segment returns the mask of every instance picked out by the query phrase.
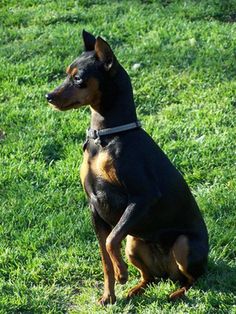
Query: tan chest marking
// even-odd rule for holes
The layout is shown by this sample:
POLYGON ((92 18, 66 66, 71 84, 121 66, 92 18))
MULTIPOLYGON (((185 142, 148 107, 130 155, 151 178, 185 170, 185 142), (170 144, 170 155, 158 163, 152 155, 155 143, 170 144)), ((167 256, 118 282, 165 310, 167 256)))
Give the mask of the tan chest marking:
POLYGON ((83 157, 83 161, 80 168, 80 174, 81 182, 83 186, 84 189, 84 187, 85 179, 89 171, 89 155, 87 151, 85 151, 83 157))
POLYGON ((98 177, 99 177, 108 182, 111 183, 118 185, 120 185, 120 183, 118 179, 114 163, 114 161, 108 152, 101 152, 92 160, 91 165, 92 172, 98 177))
POLYGON ((98 154, 98 155, 94 157, 89 159, 89 155, 87 151, 85 151, 84 156, 83 163, 82 163, 80 171, 80 175, 83 187, 84 187, 84 182, 89 170, 98 178, 100 178, 108 182, 116 185, 120 185, 117 175, 114 163, 114 161, 108 152, 102 152, 98 154))

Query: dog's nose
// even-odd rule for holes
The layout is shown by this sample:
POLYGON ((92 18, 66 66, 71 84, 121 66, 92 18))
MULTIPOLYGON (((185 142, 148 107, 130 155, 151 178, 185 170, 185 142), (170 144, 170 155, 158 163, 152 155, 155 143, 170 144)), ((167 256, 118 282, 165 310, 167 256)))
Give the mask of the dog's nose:
POLYGON ((48 102, 52 102, 53 98, 53 97, 52 93, 49 93, 45 95, 46 98, 48 102))

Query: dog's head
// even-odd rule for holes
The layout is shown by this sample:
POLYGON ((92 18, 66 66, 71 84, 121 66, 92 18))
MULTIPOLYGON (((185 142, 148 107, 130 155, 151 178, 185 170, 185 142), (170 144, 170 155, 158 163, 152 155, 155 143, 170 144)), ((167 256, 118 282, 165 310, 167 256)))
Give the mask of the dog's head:
POLYGON ((54 90, 46 95, 47 101, 55 108, 62 111, 80 107, 89 104, 94 107, 99 106, 101 99, 103 86, 107 86, 110 77, 113 76, 116 71, 118 63, 113 52, 107 42, 100 37, 95 38, 93 35, 85 31, 83 31, 82 35, 84 43, 84 52, 68 66, 66 71, 67 75, 65 81, 54 90))

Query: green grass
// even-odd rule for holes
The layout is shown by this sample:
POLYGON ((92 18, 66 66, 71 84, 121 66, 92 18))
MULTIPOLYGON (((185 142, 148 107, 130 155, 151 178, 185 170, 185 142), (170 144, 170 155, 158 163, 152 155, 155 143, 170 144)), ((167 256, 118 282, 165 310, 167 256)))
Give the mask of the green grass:
POLYGON ((0 243, 0 313, 70 313, 236 313, 236 236, 235 232, 236 210, 236 167, 235 163, 236 137, 235 117, 236 103, 235 91, 236 87, 236 1, 213 1, 185 1, 94 1, 36 1, 32 0, 16 1, 4 1, 0 3, 0 243), (44 94, 52 89, 63 79, 66 67, 82 50, 81 32, 83 28, 106 38, 114 49, 118 58, 130 74, 133 84, 137 109, 144 126, 184 175, 197 199, 206 220, 209 231, 211 248, 208 273, 200 279, 184 300, 173 303, 167 302, 167 295, 179 286, 170 281, 163 281, 148 288, 144 295, 127 302, 124 293, 139 280, 137 271, 130 265, 130 280, 125 286, 117 286, 117 303, 106 308, 99 307, 96 302, 102 291, 103 277, 97 241, 91 224, 89 211, 80 182, 78 169, 82 159, 82 145, 89 120, 89 109, 62 113, 51 110, 44 99, 44 94), (137 70, 132 67, 135 63, 141 64, 137 70))

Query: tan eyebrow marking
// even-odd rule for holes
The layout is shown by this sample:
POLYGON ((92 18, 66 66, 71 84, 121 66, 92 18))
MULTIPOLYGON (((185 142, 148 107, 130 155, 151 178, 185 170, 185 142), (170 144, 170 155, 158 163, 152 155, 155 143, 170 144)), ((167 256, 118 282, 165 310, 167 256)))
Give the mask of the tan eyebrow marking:
POLYGON ((69 74, 70 74, 70 69, 71 71, 70 66, 71 65, 69 65, 66 70, 66 73, 69 74))
POLYGON ((78 72, 77 68, 74 68, 71 73, 72 77, 73 76, 78 72))
POLYGON ((67 74, 72 76, 76 74, 78 71, 79 70, 75 67, 72 69, 70 65, 69 65, 66 70, 66 72, 67 74))

